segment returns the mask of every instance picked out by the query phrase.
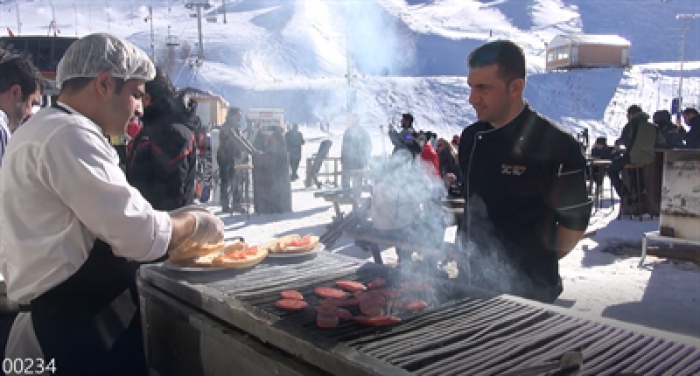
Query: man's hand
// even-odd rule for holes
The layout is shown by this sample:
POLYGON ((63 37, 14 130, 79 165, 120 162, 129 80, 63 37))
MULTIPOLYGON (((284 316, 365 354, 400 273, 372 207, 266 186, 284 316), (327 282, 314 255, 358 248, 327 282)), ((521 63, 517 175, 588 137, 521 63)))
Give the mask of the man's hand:
POLYGON ((450 184, 454 183, 457 179, 455 175, 452 173, 447 173, 443 176, 443 181, 444 179, 445 183, 450 184))
POLYGON ((173 231, 168 249, 171 250, 178 248, 186 239, 200 243, 219 243, 223 238, 223 224, 219 219, 204 208, 191 205, 169 212, 173 223, 173 231))
POLYGON ((218 217, 207 211, 192 211, 188 213, 195 217, 195 228, 189 239, 197 243, 204 244, 214 244, 223 241, 224 235, 224 224, 218 217))

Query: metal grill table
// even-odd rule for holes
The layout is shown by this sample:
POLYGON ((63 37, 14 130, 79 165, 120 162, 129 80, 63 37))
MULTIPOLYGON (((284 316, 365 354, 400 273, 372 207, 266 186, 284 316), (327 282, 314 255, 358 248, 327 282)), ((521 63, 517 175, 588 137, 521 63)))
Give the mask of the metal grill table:
POLYGON ((403 322, 390 327, 374 328, 361 326, 353 321, 343 321, 334 329, 316 328, 314 307, 321 301, 312 293, 316 286, 332 286, 336 280, 347 279, 366 283, 379 276, 392 280, 416 280, 419 276, 399 276, 394 269, 328 253, 321 253, 314 256, 284 261, 268 259, 251 270, 228 270, 201 272, 178 272, 156 265, 142 267, 138 281, 149 366, 153 374, 170 375, 286 374, 399 375, 543 374, 525 371, 557 363, 570 350, 581 350, 584 365, 579 374, 600 375, 624 373, 649 374, 692 374, 700 372, 700 352, 697 339, 600 318, 589 318, 565 309, 508 296, 498 296, 443 280, 431 280, 435 294, 424 299, 431 305, 425 311, 399 314, 403 322), (286 312, 273 307, 284 289, 298 289, 311 306, 301 312, 286 312))

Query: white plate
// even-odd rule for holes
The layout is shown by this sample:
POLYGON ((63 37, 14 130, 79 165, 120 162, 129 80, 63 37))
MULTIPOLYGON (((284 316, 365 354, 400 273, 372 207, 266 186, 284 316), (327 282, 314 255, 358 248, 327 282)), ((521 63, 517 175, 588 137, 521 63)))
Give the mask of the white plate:
POLYGON ((238 269, 222 267, 206 267, 186 266, 180 265, 167 260, 161 264, 162 266, 168 269, 176 271, 195 272, 205 272, 227 270, 240 270, 238 269))
POLYGON ((295 253, 275 253, 269 252, 267 258, 291 258, 302 257, 321 252, 325 249, 325 245, 319 242, 315 248, 307 252, 295 253))

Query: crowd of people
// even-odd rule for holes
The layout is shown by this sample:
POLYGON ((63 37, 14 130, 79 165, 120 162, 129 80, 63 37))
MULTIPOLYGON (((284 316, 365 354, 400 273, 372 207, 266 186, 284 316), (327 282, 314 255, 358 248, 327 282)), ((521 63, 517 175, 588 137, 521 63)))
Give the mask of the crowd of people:
MULTIPOLYGON (((6 280, 8 297, 21 305, 8 340, 6 359, 56 359, 63 374, 146 374, 135 274, 140 264, 159 261, 187 241, 212 244, 224 240, 224 224, 210 212, 194 206, 199 123, 195 102, 176 89, 164 70, 156 68, 142 49, 109 34, 90 34, 73 43, 58 64, 56 82, 61 91, 54 105, 31 116, 32 108, 38 105, 44 88, 42 75, 25 57, 0 56, 0 271, 6 280), (129 132, 127 148, 114 148, 108 137, 122 137, 129 132)), ((394 207, 415 210, 416 192, 421 192, 420 204, 450 195, 465 199, 465 217, 459 241, 463 248, 461 277, 473 286, 552 303, 562 291, 558 260, 567 255, 582 237, 591 215, 591 203, 586 190, 586 157, 574 136, 532 108, 523 97, 526 81, 525 52, 511 41, 493 41, 476 48, 468 57, 469 100, 479 119, 449 141, 431 132, 415 131, 412 113, 402 114, 400 128, 387 131, 394 150, 375 186, 377 197, 401 197, 394 207), (415 167, 411 182, 420 189, 409 191, 394 179, 403 179, 401 166, 415 167)), ((289 192, 289 182, 297 179, 305 139, 295 124, 290 129, 251 127, 244 136, 241 129, 242 111, 233 107, 219 131, 217 159, 221 182, 221 204, 224 211, 236 210, 240 199, 236 165, 257 161, 271 169, 279 189, 289 192)), ((638 106, 628 107, 628 122, 614 147, 607 146, 607 139, 598 138, 590 153, 595 157, 613 160, 608 174, 619 195, 626 194, 618 172, 626 163, 649 163, 655 147, 700 148, 700 116, 695 108, 684 109, 683 117, 690 131, 673 124, 669 111, 659 111, 651 118, 638 106)), ((368 169, 371 158, 371 139, 354 114, 343 136, 341 160, 344 172, 368 169)), ((394 220, 412 219, 408 226, 429 227, 432 223, 413 220, 419 217, 396 211, 394 220)), ((411 258, 407 251, 398 249, 400 265, 411 258)), ((344 187, 352 184, 349 174, 342 179, 344 187)), ((391 214, 386 210, 377 212, 377 218, 391 214)))

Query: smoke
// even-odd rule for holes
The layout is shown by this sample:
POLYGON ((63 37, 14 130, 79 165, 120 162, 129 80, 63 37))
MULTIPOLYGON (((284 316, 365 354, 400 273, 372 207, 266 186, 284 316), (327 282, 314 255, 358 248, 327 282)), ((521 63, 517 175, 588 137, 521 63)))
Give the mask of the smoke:
POLYGON ((395 76, 404 74, 413 65, 415 49, 413 41, 409 36, 405 27, 396 17, 390 14, 382 7, 374 1, 362 1, 350 0, 341 2, 342 13, 345 19, 349 55, 357 72, 367 75, 395 76))
POLYGON ((433 166, 425 166, 421 160, 413 157, 408 151, 401 150, 391 155, 388 159, 379 161, 373 166, 374 176, 370 213, 374 228, 395 235, 401 243, 411 244, 421 249, 421 256, 429 265, 425 265, 431 270, 437 272, 437 260, 444 259, 445 255, 443 248, 445 230, 449 222, 441 202, 446 196, 446 190, 443 182, 427 170, 433 166))

